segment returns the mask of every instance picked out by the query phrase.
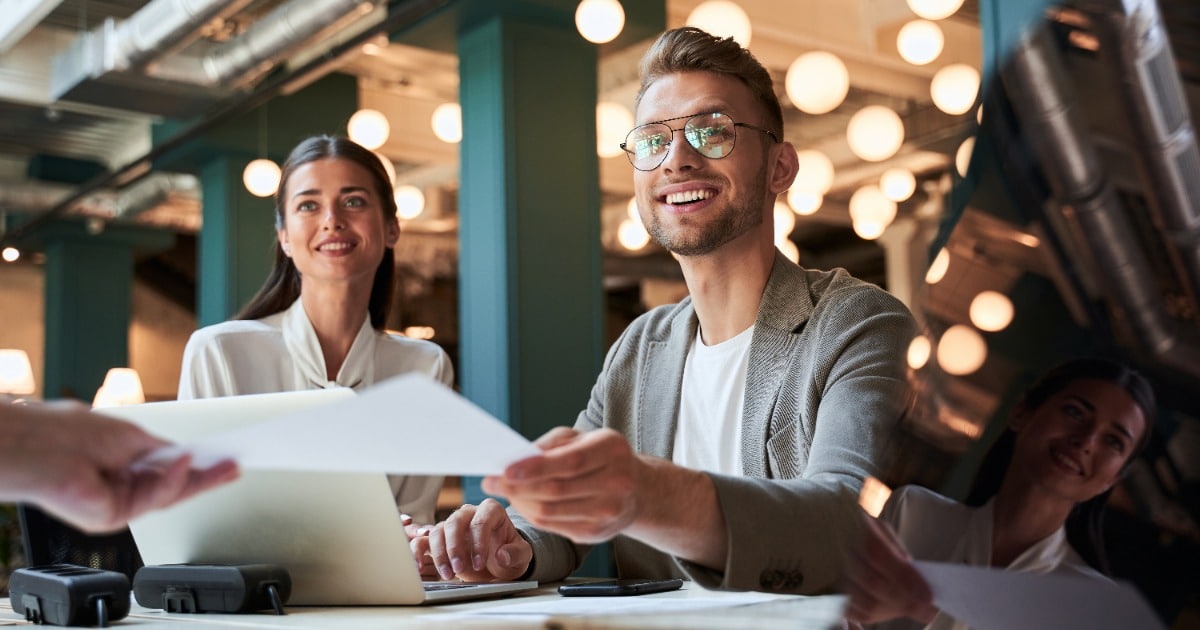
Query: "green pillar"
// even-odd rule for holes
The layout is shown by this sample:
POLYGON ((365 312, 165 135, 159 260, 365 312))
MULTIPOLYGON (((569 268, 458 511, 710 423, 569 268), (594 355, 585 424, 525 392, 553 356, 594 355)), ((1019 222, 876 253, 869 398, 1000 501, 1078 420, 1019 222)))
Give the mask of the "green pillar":
POLYGON ((566 13, 575 3, 561 2, 560 20, 538 20, 499 10, 459 34, 460 93, 464 130, 461 150, 460 235, 460 293, 462 355, 458 371, 465 395, 531 439, 555 426, 571 424, 584 406, 602 361, 598 165, 595 149, 596 50, 576 33, 566 13))
POLYGON ((42 379, 45 398, 75 397, 89 403, 109 368, 128 366, 128 335, 131 317, 135 251, 160 251, 171 246, 175 236, 169 231, 137 226, 110 225, 100 234, 89 234, 80 221, 61 221, 42 227, 25 242, 31 241, 46 253, 45 280, 45 369, 42 379))
POLYGON ((273 199, 255 197, 247 191, 242 182, 242 172, 246 164, 259 156, 231 151, 208 160, 200 169, 199 176, 202 183, 203 222, 198 241, 197 316, 198 326, 210 325, 229 319, 250 299, 262 284, 271 267, 274 232, 273 199))
MULTIPOLYGON (((598 159, 595 152, 596 50, 576 33, 568 20, 548 23, 499 11, 459 33, 460 100, 463 113, 463 139, 461 148, 460 235, 460 322, 461 356, 458 371, 463 394, 532 440, 556 425, 571 425, 586 402, 602 361, 602 305, 599 224, 598 159)), ((596 576, 610 574, 608 553, 594 554, 587 572, 596 576)), ((478 502, 484 497, 476 478, 463 480, 468 502, 478 502)))

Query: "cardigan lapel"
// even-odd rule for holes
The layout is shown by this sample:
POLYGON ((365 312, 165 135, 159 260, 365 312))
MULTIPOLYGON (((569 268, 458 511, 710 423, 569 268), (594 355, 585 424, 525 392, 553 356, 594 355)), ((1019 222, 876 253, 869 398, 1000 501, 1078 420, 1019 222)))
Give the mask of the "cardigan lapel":
POLYGON ((669 333, 666 337, 658 336, 647 344, 647 358, 642 367, 642 374, 638 375, 638 382, 642 384, 636 403, 637 435, 638 443, 636 447, 639 452, 667 459, 672 457, 679 411, 684 365, 690 345, 696 334, 698 323, 690 298, 686 298, 668 329, 669 333))
POLYGON ((790 374, 787 365, 800 338, 799 332, 813 311, 808 283, 803 269, 792 263, 777 251, 772 269, 760 305, 749 355, 745 388, 742 433, 742 449, 743 471, 746 476, 761 478, 768 477, 766 444, 772 428, 771 423, 779 391, 785 377, 790 374))

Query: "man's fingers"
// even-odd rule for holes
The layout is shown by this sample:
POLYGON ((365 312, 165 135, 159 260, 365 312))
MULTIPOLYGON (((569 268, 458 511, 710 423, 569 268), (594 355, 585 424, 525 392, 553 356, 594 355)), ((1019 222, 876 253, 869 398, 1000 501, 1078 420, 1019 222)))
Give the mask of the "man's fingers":
POLYGON ((509 466, 503 476, 507 481, 518 482, 556 478, 573 478, 594 472, 613 463, 627 460, 633 453, 626 439, 612 430, 602 429, 583 434, 565 443, 546 451, 541 455, 524 459, 509 466))
POLYGON ((579 432, 571 428, 559 426, 552 429, 534 441, 534 445, 543 450, 547 450, 561 446, 579 437, 579 432))

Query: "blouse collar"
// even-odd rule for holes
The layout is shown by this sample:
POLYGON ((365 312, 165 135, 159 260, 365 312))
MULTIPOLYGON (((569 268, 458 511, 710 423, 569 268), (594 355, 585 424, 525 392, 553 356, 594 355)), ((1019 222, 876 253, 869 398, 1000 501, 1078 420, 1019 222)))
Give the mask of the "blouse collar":
POLYGON ((363 322, 343 364, 334 380, 328 380, 324 357, 315 331, 299 297, 284 313, 282 325, 283 338, 296 366, 309 386, 316 388, 342 387, 361 388, 374 382, 374 356, 375 332, 370 322, 369 314, 365 314, 363 322))

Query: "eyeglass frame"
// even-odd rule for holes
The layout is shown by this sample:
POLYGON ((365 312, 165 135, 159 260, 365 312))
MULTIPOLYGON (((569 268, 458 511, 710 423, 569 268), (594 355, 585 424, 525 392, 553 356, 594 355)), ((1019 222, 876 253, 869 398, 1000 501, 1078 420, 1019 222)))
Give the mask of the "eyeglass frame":
MULTIPOLYGON (((627 133, 625 142, 620 143, 620 147, 624 152, 635 170, 646 172, 656 170, 664 163, 669 152, 674 143, 674 136, 675 132, 687 130, 687 122, 682 128, 673 128, 667 123, 683 119, 689 120, 703 116, 720 115, 729 119, 735 129, 739 127, 748 128, 768 135, 776 143, 781 142, 776 133, 768 129, 751 124, 735 121, 732 116, 720 111, 710 111, 647 122, 634 127, 627 133), (661 123, 671 131, 671 139, 667 144, 667 150, 663 151, 662 158, 654 167, 646 169, 640 168, 635 163, 634 151, 628 148, 628 140, 631 134, 641 128, 661 123)), ((703 153, 688 140, 687 145, 703 157, 712 160, 723 159, 732 153, 736 145, 736 130, 733 142, 728 153, 719 157, 709 157, 703 153)))

